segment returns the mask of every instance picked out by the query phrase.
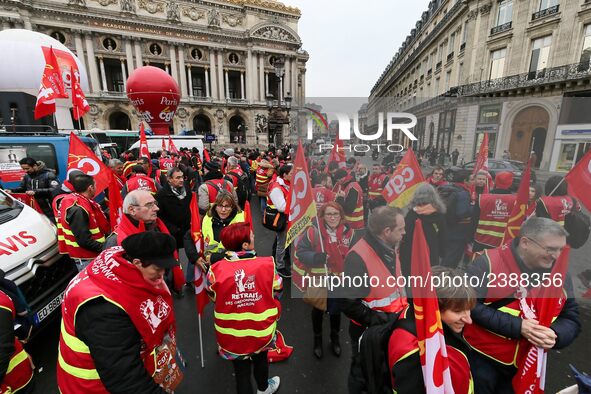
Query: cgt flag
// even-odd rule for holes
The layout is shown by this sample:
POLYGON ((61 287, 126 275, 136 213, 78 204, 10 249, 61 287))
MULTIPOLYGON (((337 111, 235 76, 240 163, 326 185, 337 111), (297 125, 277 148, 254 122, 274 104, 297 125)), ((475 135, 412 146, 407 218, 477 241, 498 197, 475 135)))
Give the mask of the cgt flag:
POLYGON ((317 211, 312 189, 308 170, 301 141, 300 139, 295 159, 291 187, 291 196, 289 202, 289 209, 285 209, 289 214, 287 226, 286 243, 286 247, 290 245, 308 226, 312 225, 312 219, 317 216, 317 211))
POLYGON ((56 107, 55 98, 68 98, 64 85, 59 64, 53 48, 49 48, 49 50, 43 50, 46 63, 44 69, 35 107, 34 118, 38 119, 56 112, 56 107))
POLYGON ((72 110, 74 119, 77 120, 90 110, 90 107, 82 90, 80 83, 79 77, 76 73, 74 67, 71 67, 70 72, 71 70, 72 96, 72 110))
POLYGON ((123 214, 123 202, 121 194, 121 188, 120 188, 117 175, 111 170, 109 168, 111 178, 108 190, 108 201, 110 222, 111 226, 111 230, 114 231, 120 221, 123 214))
MULTIPOLYGON (((450 394, 454 393, 442 324, 437 296, 434 289, 428 285, 413 287, 413 299, 417 336, 424 382, 427 394, 441 393, 450 394)), ((425 238, 421 221, 416 219, 413 237, 411 261, 411 276, 424 278, 423 283, 429 283, 428 279, 431 275, 431 269, 428 245, 425 238)))
MULTIPOLYGON (((203 254, 204 248, 204 244, 201 227, 201 221, 199 213, 197 193, 193 192, 190 204, 191 222, 190 231, 191 229, 191 238, 196 247, 197 255, 201 257, 203 254)), ((205 307, 209 303, 209 298, 205 290, 205 274, 199 265, 195 264, 195 274, 194 285, 195 289, 196 305, 199 316, 202 314, 205 307)))
POLYGON ((339 167, 339 168, 346 169, 346 158, 345 153, 343 147, 343 143, 337 134, 335 143, 332 148, 329 157, 327 164, 326 171, 328 171, 328 168, 331 162, 337 162, 339 167))
POLYGON ((168 149, 169 153, 179 154, 179 152, 172 139, 169 133, 168 140, 168 149))
POLYGON ((588 150, 581 160, 569 171, 565 178, 568 183, 570 194, 577 198, 588 210, 591 210, 591 193, 589 192, 591 189, 591 150, 588 150))
MULTIPOLYGON (((566 246, 555 263, 550 274, 550 281, 548 286, 543 286, 536 296, 531 296, 534 300, 533 308, 528 306, 525 298, 521 300, 527 305, 523 311, 524 317, 538 320, 539 324, 546 327, 550 327, 554 316, 564 305, 565 301, 565 295, 562 284, 562 278, 566 278, 570 252, 570 246, 566 246)), ((521 352, 521 358, 517 361, 518 369, 512 381, 514 391, 518 394, 526 393, 535 394, 543 394, 545 387, 545 381, 547 361, 547 351, 540 347, 535 346, 526 342, 529 346, 526 351, 521 352)))
POLYGON ((105 188, 109 187, 111 180, 111 170, 95 155, 91 149, 87 146, 72 132, 70 135, 70 143, 68 157, 67 171, 68 175, 72 170, 79 170, 88 175, 93 176, 96 184, 96 194, 100 194, 105 188))
POLYGON ((505 244, 518 236, 520 228, 526 217, 526 212, 529 200, 529 191, 531 175, 531 160, 530 160, 525 171, 524 171, 520 185, 516 197, 513 209, 509 218, 508 217, 507 225, 503 239, 502 244, 505 244))
POLYGON ((383 190, 382 194, 389 206, 402 207, 406 206, 412 197, 416 188, 425 180, 423 174, 413 151, 409 149, 401 161, 390 179, 383 190))
MULTIPOLYGON (((484 189, 483 193, 489 193, 490 185, 492 182, 492 178, 488 172, 489 168, 488 162, 489 142, 489 137, 488 133, 485 133, 482 141, 480 147, 476 162, 476 164, 472 173, 474 180, 478 172, 482 170, 487 172, 487 182, 484 189)), ((475 182, 472 182, 470 189, 471 201, 476 201, 477 196, 475 182)))

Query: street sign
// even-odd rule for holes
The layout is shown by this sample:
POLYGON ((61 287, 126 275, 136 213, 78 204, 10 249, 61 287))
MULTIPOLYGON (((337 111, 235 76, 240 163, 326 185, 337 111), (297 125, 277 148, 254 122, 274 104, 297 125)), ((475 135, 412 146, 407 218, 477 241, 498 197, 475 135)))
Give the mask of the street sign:
POLYGON ((216 135, 212 134, 205 134, 205 142, 211 143, 212 142, 216 141, 216 135))

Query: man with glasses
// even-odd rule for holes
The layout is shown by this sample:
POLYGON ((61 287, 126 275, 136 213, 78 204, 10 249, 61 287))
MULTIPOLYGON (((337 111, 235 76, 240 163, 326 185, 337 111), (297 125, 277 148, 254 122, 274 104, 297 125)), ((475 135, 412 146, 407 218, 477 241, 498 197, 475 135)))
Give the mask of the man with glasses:
POLYGON ((519 361, 528 349, 530 344, 545 349, 561 349, 571 344, 581 331, 581 326, 577 303, 574 298, 572 281, 568 274, 559 278, 563 285, 564 295, 558 301, 554 310, 552 324, 546 327, 538 323, 539 313, 543 305, 539 295, 542 287, 551 285, 544 278, 552 280, 551 272, 555 262, 566 245, 566 238, 568 234, 560 224, 547 218, 532 217, 523 224, 520 230, 520 236, 510 244, 487 250, 469 266, 468 275, 484 281, 476 288, 479 302, 472 311, 472 317, 474 324, 465 328, 464 336, 467 341, 476 351, 472 352, 470 361, 476 393, 513 393, 512 379, 516 373, 519 361), (511 281, 510 278, 519 278, 519 281, 511 281))
POLYGON ((151 192, 144 190, 134 190, 126 195, 123 204, 123 216, 120 222, 113 232, 107 239, 103 249, 107 249, 111 247, 121 245, 122 241, 130 235, 146 231, 155 231, 170 234, 164 223, 157 216, 159 209, 156 201, 151 192))

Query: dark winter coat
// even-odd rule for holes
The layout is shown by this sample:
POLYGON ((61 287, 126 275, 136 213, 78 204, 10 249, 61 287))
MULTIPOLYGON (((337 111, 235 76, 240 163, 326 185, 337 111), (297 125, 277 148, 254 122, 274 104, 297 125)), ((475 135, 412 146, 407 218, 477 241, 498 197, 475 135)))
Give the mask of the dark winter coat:
POLYGON ((51 206, 54 193, 59 189, 60 184, 54 171, 46 168, 44 162, 38 162, 38 171, 32 174, 25 174, 19 187, 13 189, 10 191, 17 193, 23 193, 27 191, 35 191, 34 198, 47 217, 53 218, 53 212, 51 206))
POLYGON ((183 238, 187 230, 189 230, 191 217, 190 210, 191 193, 188 189, 184 198, 180 199, 172 192, 170 184, 167 183, 156 193, 155 198, 159 206, 158 217, 164 222, 170 233, 176 240, 178 248, 182 248, 183 242, 183 238))

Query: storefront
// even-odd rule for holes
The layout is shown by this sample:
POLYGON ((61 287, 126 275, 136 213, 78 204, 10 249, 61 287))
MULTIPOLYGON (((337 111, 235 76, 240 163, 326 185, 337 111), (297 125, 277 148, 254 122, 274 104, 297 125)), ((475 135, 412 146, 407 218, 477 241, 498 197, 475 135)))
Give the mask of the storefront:
POLYGON ((567 172, 582 158, 585 153, 591 149, 591 124, 578 124, 574 125, 559 125, 557 128, 556 137, 553 148, 550 166, 550 171, 567 172))

